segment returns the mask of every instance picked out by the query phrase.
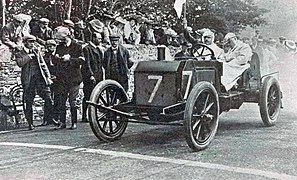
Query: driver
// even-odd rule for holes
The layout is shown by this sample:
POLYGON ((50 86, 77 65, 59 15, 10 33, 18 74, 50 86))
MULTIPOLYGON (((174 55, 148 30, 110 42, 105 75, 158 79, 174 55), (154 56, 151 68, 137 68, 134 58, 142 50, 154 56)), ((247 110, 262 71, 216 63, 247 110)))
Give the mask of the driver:
POLYGON ((236 35, 233 33, 227 33, 224 38, 223 42, 224 46, 226 46, 230 47, 228 51, 222 56, 223 66, 223 75, 221 78, 221 82, 224 86, 226 91, 230 90, 236 83, 239 78, 244 71, 250 67, 248 63, 251 59, 252 55, 252 51, 251 47, 247 44, 237 39, 236 35))
MULTIPOLYGON (((214 54, 214 55, 218 60, 224 52, 222 48, 219 47, 214 43, 215 37, 214 33, 209 29, 205 29, 205 30, 202 35, 202 40, 203 44, 204 44, 212 50, 213 50, 214 54)), ((203 48, 198 49, 197 52, 198 54, 199 52, 199 56, 206 56, 205 59, 206 60, 211 60, 211 54, 212 54, 210 50, 202 47, 203 48)))

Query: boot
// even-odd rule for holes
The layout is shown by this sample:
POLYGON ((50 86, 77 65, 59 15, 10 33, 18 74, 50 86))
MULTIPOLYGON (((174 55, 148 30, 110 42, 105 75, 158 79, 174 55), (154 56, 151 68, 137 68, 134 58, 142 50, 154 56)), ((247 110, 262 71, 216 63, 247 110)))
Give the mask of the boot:
POLYGON ((87 123, 88 122, 87 115, 87 109, 88 107, 85 100, 83 100, 82 107, 82 121, 83 123, 87 123))
POLYGON ((76 129, 77 127, 77 108, 70 108, 71 114, 71 120, 72 124, 70 129, 76 129))
POLYGON ((27 129, 32 130, 34 129, 33 123, 33 119, 34 118, 30 117, 28 118, 27 119, 27 120, 29 128, 27 129))
POLYGON ((28 126, 29 131, 30 130, 33 130, 34 129, 33 122, 33 113, 32 109, 26 109, 25 112, 25 117, 28 123, 29 128, 28 126))

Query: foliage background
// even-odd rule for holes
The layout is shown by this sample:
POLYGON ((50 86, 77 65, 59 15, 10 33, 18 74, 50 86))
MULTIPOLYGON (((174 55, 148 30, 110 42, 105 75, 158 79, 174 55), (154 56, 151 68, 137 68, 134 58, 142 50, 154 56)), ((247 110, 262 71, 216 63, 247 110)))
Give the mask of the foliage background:
MULTIPOLYGON (((237 32, 248 26, 254 27, 265 24, 266 22, 263 16, 268 11, 255 5, 254 0, 187 0, 187 24, 195 29, 207 27, 222 33, 229 31, 237 32)), ((103 10, 118 13, 122 16, 129 14, 136 13, 141 14, 159 23, 166 21, 170 22, 176 30, 180 30, 182 26, 182 18, 179 20, 173 7, 174 0, 92 0, 92 14, 96 10, 103 10)), ((69 0, 6 0, 6 6, 8 22, 12 14, 22 13, 29 14, 36 20, 42 17, 47 17, 53 22, 60 22, 66 18, 66 10, 69 4, 69 0)), ((90 0, 72 0, 72 8, 71 19, 75 21, 86 17, 90 0)))

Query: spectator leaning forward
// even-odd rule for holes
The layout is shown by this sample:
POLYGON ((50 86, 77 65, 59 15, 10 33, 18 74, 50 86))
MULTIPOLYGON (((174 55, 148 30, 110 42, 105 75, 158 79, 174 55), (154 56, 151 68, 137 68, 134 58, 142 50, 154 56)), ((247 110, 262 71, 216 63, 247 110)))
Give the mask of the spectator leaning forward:
POLYGON ((2 42, 10 48, 10 50, 21 50, 22 48, 22 38, 23 36, 22 31, 22 27, 25 21, 21 15, 20 14, 13 16, 13 21, 7 24, 3 27, 1 32, 2 36, 1 38, 2 42))

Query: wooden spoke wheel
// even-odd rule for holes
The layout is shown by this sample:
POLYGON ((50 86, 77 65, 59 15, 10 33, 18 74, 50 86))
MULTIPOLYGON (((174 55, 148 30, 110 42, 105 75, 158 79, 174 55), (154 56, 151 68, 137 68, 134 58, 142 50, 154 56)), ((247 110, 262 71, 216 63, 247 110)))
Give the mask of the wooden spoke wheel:
POLYGON ((186 140, 190 148, 191 148, 195 151, 203 150, 208 146, 214 137, 216 133, 218 125, 219 117, 219 101, 217 92, 213 85, 208 82, 203 81, 195 85, 190 94, 186 103, 185 111, 184 116, 184 122, 185 134, 186 140))
MULTIPOLYGON (((96 137, 103 141, 108 142, 115 140, 121 137, 125 131, 128 123, 127 118, 121 116, 113 112, 108 111, 104 110, 98 110, 100 109, 90 105, 88 108, 88 113, 90 125, 92 130, 96 137)), ((105 80, 96 85, 96 86, 92 92, 90 99, 91 102, 99 104, 111 108, 121 103, 126 102, 128 98, 127 94, 122 86, 117 82, 113 80, 105 80)))
POLYGON ((275 78, 271 77, 267 77, 264 81, 262 88, 259 106, 260 104, 260 112, 262 120, 265 126, 271 126, 275 125, 276 122, 280 113, 281 105, 281 92, 280 87, 278 82, 275 78))
POLYGON ((191 51, 191 52, 194 57, 198 57, 203 59, 208 56, 212 57, 211 58, 211 59, 215 59, 215 55, 213 50, 211 48, 204 44, 198 44, 192 48, 191 51))

